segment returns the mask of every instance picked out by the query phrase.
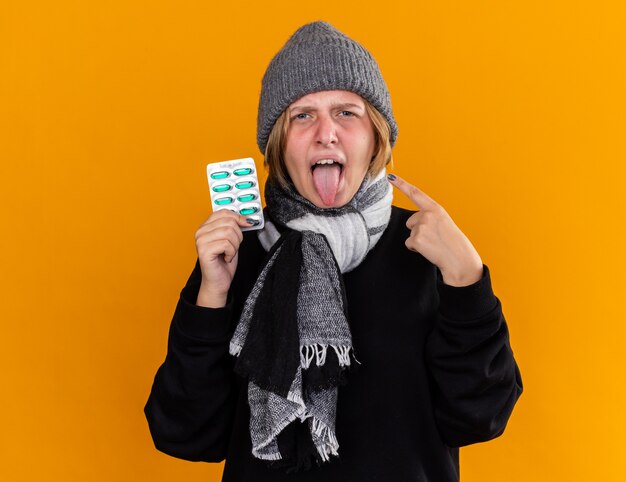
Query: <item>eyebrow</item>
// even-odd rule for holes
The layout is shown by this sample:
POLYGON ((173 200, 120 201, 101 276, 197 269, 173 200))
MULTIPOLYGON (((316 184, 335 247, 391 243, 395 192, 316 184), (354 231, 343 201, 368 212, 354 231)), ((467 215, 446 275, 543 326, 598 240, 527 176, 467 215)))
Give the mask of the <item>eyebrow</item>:
MULTIPOLYGON (((356 108, 364 111, 364 107, 353 103, 334 103, 330 106, 335 109, 337 108, 341 109, 356 108)), ((302 105, 298 105, 291 108, 288 112, 292 112, 298 110, 312 111, 316 111, 318 109, 314 106, 302 105)))

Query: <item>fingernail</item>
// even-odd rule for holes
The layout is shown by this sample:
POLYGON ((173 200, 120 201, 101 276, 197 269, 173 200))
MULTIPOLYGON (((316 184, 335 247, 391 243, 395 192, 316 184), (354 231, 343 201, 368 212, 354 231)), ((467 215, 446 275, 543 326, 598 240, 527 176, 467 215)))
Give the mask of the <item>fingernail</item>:
POLYGON ((246 218, 246 222, 251 225, 256 226, 260 224, 260 221, 252 218, 246 218))
POLYGON ((397 178, 396 177, 394 174, 388 174, 387 176, 388 180, 393 181, 397 178))

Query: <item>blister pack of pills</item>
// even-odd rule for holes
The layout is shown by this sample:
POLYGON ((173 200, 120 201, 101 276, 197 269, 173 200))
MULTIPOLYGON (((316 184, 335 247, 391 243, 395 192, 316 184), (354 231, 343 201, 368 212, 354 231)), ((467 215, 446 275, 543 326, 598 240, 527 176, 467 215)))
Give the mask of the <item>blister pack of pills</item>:
POLYGON ((207 174, 213 212, 226 208, 243 216, 256 224, 249 227, 241 227, 242 231, 261 229, 265 227, 255 163, 252 158, 239 159, 207 164, 207 174))

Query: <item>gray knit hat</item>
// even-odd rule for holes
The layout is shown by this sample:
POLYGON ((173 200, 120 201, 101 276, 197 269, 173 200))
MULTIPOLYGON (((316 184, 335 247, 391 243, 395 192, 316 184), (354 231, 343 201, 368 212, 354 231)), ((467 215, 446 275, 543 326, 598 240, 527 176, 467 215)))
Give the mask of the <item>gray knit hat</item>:
POLYGON ((257 144, 264 154, 271 130, 279 116, 291 103, 310 93, 327 90, 346 90, 358 94, 369 101, 386 119, 391 129, 390 143, 394 146, 398 132, 398 128, 392 112, 390 95, 377 63, 370 53, 362 46, 326 22, 318 21, 301 26, 291 37, 271 61, 263 77, 257 120, 257 144))

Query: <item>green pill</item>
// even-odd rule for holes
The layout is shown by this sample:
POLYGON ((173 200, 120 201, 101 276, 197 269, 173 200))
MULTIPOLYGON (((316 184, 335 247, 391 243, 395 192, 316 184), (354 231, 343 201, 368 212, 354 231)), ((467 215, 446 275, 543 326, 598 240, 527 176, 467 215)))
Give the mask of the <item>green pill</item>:
POLYGON ((231 186, 228 184, 221 184, 213 187, 213 191, 216 192, 223 192, 227 191, 231 189, 231 186))
POLYGON ((256 199, 256 195, 254 194, 245 194, 237 197, 238 201, 243 202, 247 202, 252 201, 256 199))
POLYGON ((250 168, 240 168, 233 171, 234 175, 238 176, 242 176, 251 174, 252 173, 252 169, 250 168))
POLYGON ((239 213, 242 215, 248 215, 255 214, 257 211, 258 213, 258 208, 254 207, 248 207, 250 208, 245 208, 240 210, 239 213))
POLYGON ((254 186, 254 182, 250 181, 243 181, 245 182, 240 182, 235 184, 235 187, 239 189, 246 189, 251 188, 254 186))
POLYGON ((228 177, 229 175, 230 174, 226 171, 219 171, 211 174, 210 177, 213 179, 223 179, 228 177))
POLYGON ((215 204, 218 205, 225 205, 230 204, 235 200, 231 197, 223 197, 215 200, 215 204))

